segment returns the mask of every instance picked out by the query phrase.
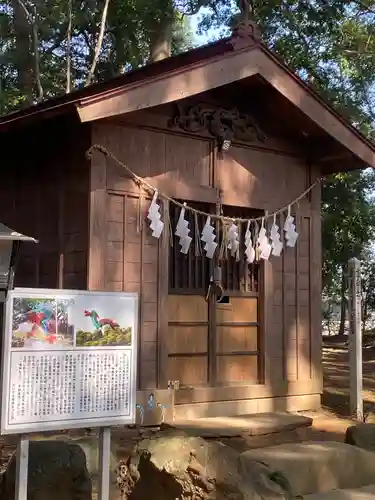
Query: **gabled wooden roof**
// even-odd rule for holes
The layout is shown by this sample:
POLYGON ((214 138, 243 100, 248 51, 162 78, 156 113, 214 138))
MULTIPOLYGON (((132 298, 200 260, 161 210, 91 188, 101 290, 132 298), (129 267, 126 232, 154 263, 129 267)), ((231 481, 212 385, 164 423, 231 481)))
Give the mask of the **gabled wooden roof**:
MULTIPOLYGON (((295 74, 251 32, 234 36, 146 66, 103 83, 97 84, 76 92, 0 118, 0 131, 8 128, 18 122, 26 123, 30 120, 77 111, 81 122, 87 122, 127 113, 168 103, 233 83, 243 81, 259 76, 278 92, 292 106, 301 111, 306 121, 318 128, 335 143, 335 148, 328 148, 329 154, 317 155, 326 172, 344 170, 351 168, 375 167, 375 146, 295 74)), ((315 147, 319 148, 319 143, 315 143, 315 147)), ((245 94, 244 99, 249 97, 245 94)))

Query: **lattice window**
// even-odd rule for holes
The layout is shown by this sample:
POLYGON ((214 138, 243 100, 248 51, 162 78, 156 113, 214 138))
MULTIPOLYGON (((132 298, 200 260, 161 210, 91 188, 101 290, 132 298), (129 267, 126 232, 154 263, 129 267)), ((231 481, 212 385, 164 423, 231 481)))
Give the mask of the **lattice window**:
MULTIPOLYGON (((239 260, 231 256, 229 251, 226 259, 218 262, 219 250, 223 237, 223 233, 221 227, 217 239, 219 245, 214 262, 200 255, 196 256, 194 247, 195 230, 194 215, 188 210, 185 217, 190 223, 190 235, 193 239, 191 246, 187 255, 181 253, 177 238, 173 234, 173 247, 170 247, 169 264, 169 292, 187 294, 185 293, 205 294, 208 288, 210 277, 213 273, 213 267, 218 266, 222 268, 222 277, 224 289, 233 292, 258 292, 258 286, 260 262, 248 265, 245 258, 244 237, 246 229, 245 224, 241 224, 241 242, 239 260)), ((223 206, 224 215, 231 217, 251 218, 261 216, 262 212, 243 208, 223 206)), ((170 217, 173 233, 174 233, 181 209, 171 203, 170 210, 170 217)), ((215 206, 207 204, 188 204, 193 207, 209 213, 215 213, 215 206)), ((201 233, 205 221, 203 217, 198 217, 199 229, 201 233)))
MULTIPOLYGON (((225 290, 239 292, 257 292, 259 288, 259 275, 260 263, 256 262, 249 265, 246 260, 245 255, 245 244, 244 246, 246 228, 246 224, 240 224, 240 231, 241 233, 240 242, 239 261, 228 253, 228 258, 223 260, 221 264, 222 270, 222 280, 225 290)), ((230 206, 224 206, 223 211, 224 215, 229 217, 252 218, 258 217, 262 215, 262 211, 230 206)), ((220 241, 222 241, 222 232, 221 230, 220 241)))
MULTIPOLYGON (((170 247, 169 264, 169 289, 175 293, 187 293, 206 294, 208 286, 210 274, 209 270, 210 264, 209 260, 204 257, 195 255, 195 228, 194 217, 191 211, 186 211, 185 219, 189 221, 190 235, 193 239, 188 253, 185 255, 181 253, 178 239, 174 234, 181 209, 171 203, 170 208, 170 217, 173 235, 173 247, 170 247)), ((199 209, 208 213, 215 209, 208 204, 198 204, 188 203, 194 208, 199 209)), ((200 231, 203 229, 201 216, 198 222, 200 231)))

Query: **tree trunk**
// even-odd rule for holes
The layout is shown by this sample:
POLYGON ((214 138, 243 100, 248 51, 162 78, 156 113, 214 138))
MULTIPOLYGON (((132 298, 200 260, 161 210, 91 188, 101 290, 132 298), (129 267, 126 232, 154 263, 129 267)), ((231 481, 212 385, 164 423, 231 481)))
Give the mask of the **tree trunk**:
POLYGON ((18 73, 18 84, 20 91, 24 97, 24 106, 30 106, 33 102, 34 73, 33 60, 31 53, 31 46, 32 28, 27 18, 27 14, 20 4, 18 0, 12 0, 13 13, 14 17, 14 24, 16 44, 16 55, 15 60, 18 73))
POLYGON ((174 9, 173 0, 164 0, 159 7, 162 14, 159 13, 156 17, 150 20, 149 32, 150 34, 150 62, 155 62, 170 57, 172 50, 172 35, 173 31, 174 9))
POLYGON ((67 37, 66 60, 66 93, 71 93, 71 59, 72 53, 71 55, 72 32, 72 0, 68 0, 68 22, 67 37))
POLYGON ((341 292, 340 290, 341 299, 340 318, 339 335, 344 335, 345 331, 346 309, 347 311, 346 290, 346 273, 345 275, 346 270, 344 266, 342 267, 341 286, 341 292))
POLYGON ((34 67, 35 81, 37 92, 37 98, 38 102, 43 101, 44 93, 41 81, 40 58, 40 54, 38 27, 38 14, 37 7, 41 8, 42 2, 38 0, 37 4, 34 9, 34 16, 29 16, 29 20, 32 24, 32 37, 34 57, 34 67))
POLYGON ((172 16, 167 15, 159 20, 155 22, 154 26, 150 32, 150 62, 155 62, 167 58, 171 56, 172 42, 172 36, 173 20, 172 16))
POLYGON ((109 5, 109 0, 105 0, 102 14, 100 30, 98 38, 95 49, 94 56, 88 75, 86 80, 85 85, 86 86, 90 85, 94 76, 101 50, 104 38, 105 30, 106 23, 109 5))

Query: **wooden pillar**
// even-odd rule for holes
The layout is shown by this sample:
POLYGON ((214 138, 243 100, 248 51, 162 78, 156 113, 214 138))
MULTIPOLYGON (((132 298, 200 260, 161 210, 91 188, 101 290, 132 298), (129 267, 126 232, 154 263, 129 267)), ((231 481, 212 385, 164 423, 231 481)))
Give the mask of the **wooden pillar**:
POLYGON ((163 198, 162 211, 162 219, 165 225, 162 235, 159 242, 158 297, 158 312, 157 335, 157 384, 158 388, 167 388, 168 384, 167 376, 168 362, 168 346, 167 342, 168 330, 168 302, 169 280, 169 263, 170 241, 170 228, 168 223, 169 219, 169 202, 163 198))
MULTIPOLYGON (((322 267, 321 214, 321 188, 318 184, 311 192, 311 223, 310 246, 310 289, 311 311, 311 373, 312 379, 319 380, 321 393, 323 390, 322 359, 322 344, 321 325, 322 303, 321 292, 322 294, 322 277, 320 271, 322 267)), ((312 181, 313 183, 320 173, 315 168, 312 172, 312 181)))
POLYGON ((107 200, 106 185, 106 159, 104 155, 94 150, 92 156, 90 168, 90 196, 89 219, 89 246, 88 269, 88 289, 98 291, 105 290, 106 284, 105 274, 106 268, 107 221, 106 204, 107 200))

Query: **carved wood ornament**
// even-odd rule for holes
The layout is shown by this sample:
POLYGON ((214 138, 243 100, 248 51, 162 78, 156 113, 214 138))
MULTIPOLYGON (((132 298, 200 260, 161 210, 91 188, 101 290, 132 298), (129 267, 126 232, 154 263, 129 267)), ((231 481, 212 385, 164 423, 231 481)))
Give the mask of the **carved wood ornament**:
POLYGON ((223 108, 217 108, 204 104, 191 105, 184 107, 177 103, 177 113, 170 121, 170 127, 178 127, 187 132, 194 133, 198 133, 202 131, 208 131, 221 145, 225 141, 232 141, 236 140, 246 142, 255 142, 253 141, 265 142, 266 136, 263 131, 259 128, 254 119, 249 114, 241 113, 238 109, 234 108, 228 110, 223 108))

